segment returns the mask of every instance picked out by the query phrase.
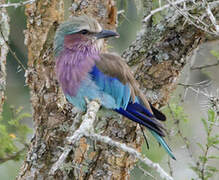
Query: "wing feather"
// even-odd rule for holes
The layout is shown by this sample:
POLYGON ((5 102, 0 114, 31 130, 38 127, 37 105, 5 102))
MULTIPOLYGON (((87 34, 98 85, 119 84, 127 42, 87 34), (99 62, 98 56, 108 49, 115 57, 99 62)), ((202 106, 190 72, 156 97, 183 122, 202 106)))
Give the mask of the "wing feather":
POLYGON ((127 85, 130 87, 131 95, 132 102, 136 102, 135 101, 136 96, 138 96, 146 107, 148 109, 152 112, 150 105, 147 100, 145 96, 142 93, 139 88, 139 84, 138 83, 135 79, 129 67, 123 59, 119 56, 115 54, 109 53, 103 53, 101 54, 100 55, 100 61, 97 61, 96 64, 97 67, 100 71, 109 76, 112 77, 116 78, 125 85, 127 85))
POLYGON ((128 66, 122 58, 114 54, 105 54, 100 54, 100 60, 96 62, 95 66, 90 74, 92 75, 92 79, 99 87, 103 92, 108 94, 114 98, 116 106, 115 111, 121 114, 127 118, 144 126, 148 128, 152 134, 163 147, 170 156, 175 159, 174 155, 173 155, 171 150, 166 143, 163 138, 165 136, 164 129, 162 125, 158 120, 162 121, 166 119, 164 115, 152 106, 147 100, 143 93, 140 91, 139 86, 132 73, 128 66))

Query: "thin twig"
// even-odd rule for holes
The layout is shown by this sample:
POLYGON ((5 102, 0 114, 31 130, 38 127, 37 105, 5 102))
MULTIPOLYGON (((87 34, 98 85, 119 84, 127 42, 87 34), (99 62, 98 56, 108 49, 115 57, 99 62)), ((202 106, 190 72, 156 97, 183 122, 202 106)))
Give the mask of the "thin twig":
POLYGON ((24 71, 25 72, 26 71, 26 67, 22 64, 21 60, 18 58, 16 54, 10 47, 3 34, 1 26, 0 27, 0 32, 3 39, 3 40, 7 46, 10 52, 18 63, 22 68, 24 71))
POLYGON ((211 99, 211 95, 209 93, 205 93, 205 92, 200 90, 199 88, 197 89, 194 88, 190 86, 190 87, 186 88, 189 89, 190 89, 199 95, 200 94, 201 94, 209 99, 210 97, 211 99))
POLYGON ((215 145, 212 145, 212 147, 213 147, 218 150, 219 150, 219 147, 215 145))
POLYGON ((215 17, 214 16, 208 3, 206 0, 204 0, 207 5, 207 6, 206 10, 209 17, 209 18, 214 26, 216 31, 217 31, 218 34, 219 32, 219 25, 218 25, 215 17))
MULTIPOLYGON (((152 16, 157 13, 164 10, 165 9, 169 8, 172 4, 167 4, 163 6, 154 10, 152 10, 148 16, 144 18, 143 22, 147 22, 151 17, 152 16)), ((189 0, 180 0, 172 3, 174 4, 175 5, 188 1, 189 0)))
POLYGON ((204 66, 191 67, 191 70, 199 70, 211 67, 216 66, 218 66, 219 65, 219 61, 213 64, 203 65, 204 66))
POLYGON ((205 80, 198 83, 192 84, 190 84, 179 83, 176 85, 183 86, 185 88, 193 87, 204 88, 209 87, 212 83, 213 82, 209 80, 205 80))
POLYGON ((12 3, 2 4, 1 3, 0 8, 15 7, 15 8, 29 4, 31 4, 35 2, 37 0, 28 0, 27 1, 16 3, 12 3))
MULTIPOLYGON (((203 180, 207 178, 205 178, 206 176, 206 172, 205 174, 207 162, 208 160, 208 156, 209 150, 211 146, 212 145, 209 145, 208 141, 205 146, 206 146, 205 153, 204 151, 204 156, 203 156, 206 161, 201 161, 202 164, 201 167, 200 171, 201 175, 201 179, 203 179, 203 180)), ((211 135, 211 133, 213 129, 213 125, 211 123, 208 129, 207 135, 207 139, 209 139, 211 135)))
POLYGON ((152 178, 150 179, 156 180, 156 178, 150 173, 143 169, 143 167, 142 167, 139 165, 137 166, 138 168, 139 169, 143 172, 144 176, 148 176, 152 178))
POLYGON ((171 165, 170 158, 168 156, 168 166, 170 171, 169 172, 172 177, 173 177, 173 169, 171 165))
POLYGON ((218 32, 212 30, 210 31, 208 30, 210 26, 204 22, 199 18, 190 14, 188 11, 186 13, 185 10, 183 10, 177 7, 175 3, 174 5, 174 2, 169 1, 171 0, 166 0, 168 3, 176 9, 178 13, 182 15, 186 20, 197 28, 202 30, 203 31, 208 33, 209 34, 218 36, 219 35, 218 32), (198 25, 199 22, 202 25, 198 25), (205 27, 202 27, 203 26, 205 27))
POLYGON ((174 113, 169 104, 168 102, 167 105, 167 106, 169 110, 173 120, 177 127, 177 133, 181 138, 186 146, 186 148, 188 152, 191 159, 195 159, 194 158, 192 154, 191 147, 190 149, 190 144, 191 144, 187 137, 184 136, 180 128, 179 122, 181 121, 175 117, 174 113))
MULTIPOLYGON (((199 18, 190 14, 188 11, 189 11, 189 8, 185 9, 185 3, 191 0, 180 0, 173 2, 166 0, 169 3, 165 5, 156 9, 152 10, 149 15, 144 18, 143 22, 147 22, 153 15, 166 9, 172 6, 173 7, 180 13, 178 14, 180 14, 186 18, 186 20, 198 28, 210 34, 214 35, 218 35, 219 30, 219 26, 216 24, 216 20, 212 13, 211 8, 216 4, 218 4, 218 1, 207 4, 207 13, 212 23, 215 27, 216 31, 210 31, 208 30, 210 26, 205 23, 199 18), (184 6, 182 10, 175 5, 182 4, 180 3, 184 3, 184 6), (193 22, 193 20, 194 20, 199 23, 203 25, 206 28, 204 28, 196 23, 193 22), (188 12, 185 12, 186 11, 188 12)), ((205 14, 204 18, 206 16, 205 14)))

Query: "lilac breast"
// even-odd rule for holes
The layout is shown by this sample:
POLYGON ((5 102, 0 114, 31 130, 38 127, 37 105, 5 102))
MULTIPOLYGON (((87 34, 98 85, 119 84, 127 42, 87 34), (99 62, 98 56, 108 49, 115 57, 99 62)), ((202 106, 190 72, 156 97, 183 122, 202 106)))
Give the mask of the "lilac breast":
POLYGON ((56 59, 56 75, 59 82, 63 90, 66 95, 75 96, 76 96, 78 88, 79 88, 81 81, 87 77, 92 68, 95 64, 95 60, 96 61, 100 59, 97 51, 96 48, 91 48, 83 47, 83 49, 77 51, 77 47, 72 48, 70 49, 66 47, 65 47, 56 59))

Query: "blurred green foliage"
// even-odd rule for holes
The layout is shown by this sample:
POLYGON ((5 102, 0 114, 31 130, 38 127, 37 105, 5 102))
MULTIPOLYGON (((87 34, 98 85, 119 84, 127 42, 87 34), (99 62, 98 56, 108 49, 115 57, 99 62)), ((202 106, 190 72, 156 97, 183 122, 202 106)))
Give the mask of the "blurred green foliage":
POLYGON ((172 101, 169 105, 169 107, 166 107, 163 111, 167 117, 167 118, 173 116, 175 120, 181 120, 179 121, 183 122, 181 121, 188 122, 188 116, 185 112, 184 108, 176 102, 178 102, 178 100, 175 100, 175 103, 172 99, 172 101))
POLYGON ((17 3, 25 1, 26 0, 6 0, 6 3, 17 3))
MULTIPOLYGON (((19 65, 15 60, 11 53, 8 53, 7 60, 7 86, 5 91, 7 98, 4 107, 2 116, 0 118, 0 153, 1 151, 0 160, 0 180, 11 180, 15 178, 19 171, 19 169, 24 158, 26 147, 27 141, 27 137, 29 140, 31 129, 26 128, 32 126, 32 122, 29 117, 25 112, 31 112, 31 108, 29 100, 29 91, 27 86, 25 86, 24 71, 20 71, 19 65), (12 106, 18 107, 22 105, 25 109, 10 107, 9 103, 14 105, 12 106)), ((26 18, 24 12, 25 7, 22 6, 17 8, 12 7, 6 8, 10 18, 10 32, 9 43, 10 47, 16 54, 24 65, 27 61, 27 53, 26 48, 24 44, 24 36, 23 31, 26 27, 26 18)), ((19 3, 25 0, 7 0, 6 3, 19 3)))
MULTIPOLYGON (((207 119, 201 118, 200 124, 201 122, 204 126, 206 137, 206 144, 203 142, 198 142, 197 145, 201 150, 201 152, 196 159, 197 154, 189 154, 194 159, 190 159, 190 167, 196 174, 199 179, 204 180, 210 180, 214 177, 216 177, 219 171, 218 166, 211 163, 208 161, 217 160, 218 162, 219 157, 217 153, 212 153, 212 148, 216 147, 219 143, 219 134, 214 131, 215 126, 218 122, 217 112, 213 109, 208 110, 208 115, 207 119)), ((173 120, 171 124, 172 129, 177 132, 175 133, 173 138, 171 135, 171 139, 177 139, 178 142, 181 138, 183 142, 186 146, 186 148, 190 153, 192 145, 196 142, 189 142, 190 134, 186 133, 186 126, 188 125, 189 119, 183 107, 178 104, 179 100, 176 99, 169 104, 169 105, 165 107, 163 111, 167 117, 167 119, 173 120)), ((148 157, 155 162, 159 162, 162 157, 166 155, 162 148, 159 148, 156 142, 149 136, 149 140, 150 148, 147 150, 145 142, 142 148, 142 153, 148 157)), ((159 178, 155 172, 145 165, 139 162, 138 162, 137 166, 133 169, 131 179, 138 177, 138 180, 142 180, 146 178, 149 179, 154 179, 159 178)), ((169 168, 173 168, 170 165, 169 168)), ((196 180, 193 177, 192 180, 196 180)))
POLYGON ((0 163, 4 162, 8 160, 16 160, 14 161, 20 160, 22 154, 21 149, 24 149, 27 143, 27 137, 28 133, 31 133, 32 131, 28 126, 22 123, 23 120, 31 117, 31 114, 23 112, 23 108, 21 107, 17 109, 13 107, 11 107, 11 118, 6 120, 5 121, 4 116, 0 116, 0 163))
POLYGON ((218 159, 219 159, 219 155, 209 155, 209 152, 211 149, 219 144, 219 133, 213 134, 213 129, 215 125, 217 122, 217 115, 215 111, 211 109, 208 112, 208 117, 207 119, 203 118, 201 120, 203 124, 205 130, 206 138, 206 144, 201 143, 203 142, 197 143, 201 150, 202 150, 202 154, 198 156, 198 160, 195 165, 196 166, 191 166, 191 169, 197 174, 200 179, 204 180, 208 180, 212 178, 219 170, 218 166, 214 166, 206 164, 211 160, 218 159))
POLYGON ((210 53, 219 60, 219 51, 213 50, 211 50, 210 53))

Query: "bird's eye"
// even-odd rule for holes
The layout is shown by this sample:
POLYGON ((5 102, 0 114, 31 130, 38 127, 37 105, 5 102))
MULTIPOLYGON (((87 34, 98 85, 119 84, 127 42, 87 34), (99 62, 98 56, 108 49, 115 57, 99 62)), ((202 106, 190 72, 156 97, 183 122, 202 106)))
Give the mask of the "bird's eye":
POLYGON ((80 30, 81 34, 88 34, 88 30, 85 29, 81 31, 80 30))

